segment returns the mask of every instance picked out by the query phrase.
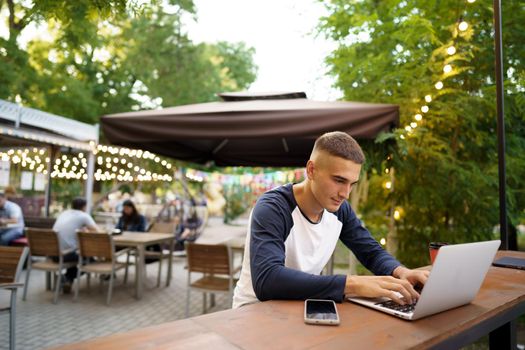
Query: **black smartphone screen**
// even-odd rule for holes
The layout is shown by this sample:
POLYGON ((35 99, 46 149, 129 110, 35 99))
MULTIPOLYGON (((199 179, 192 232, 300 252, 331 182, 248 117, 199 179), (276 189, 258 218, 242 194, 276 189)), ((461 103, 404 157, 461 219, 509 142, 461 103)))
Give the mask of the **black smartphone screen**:
POLYGON ((337 320, 337 315, 334 302, 333 301, 313 300, 306 300, 306 317, 311 319, 326 320, 337 320))

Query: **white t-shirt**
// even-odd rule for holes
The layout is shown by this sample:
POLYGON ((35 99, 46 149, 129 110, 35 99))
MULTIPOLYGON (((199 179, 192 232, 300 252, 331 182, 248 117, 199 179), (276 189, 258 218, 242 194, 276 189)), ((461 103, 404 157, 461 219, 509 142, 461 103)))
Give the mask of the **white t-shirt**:
POLYGON ((91 216, 85 212, 80 210, 70 209, 61 213, 58 217, 52 229, 57 232, 60 240, 60 246, 62 250, 69 249, 77 249, 78 245, 76 232, 77 230, 87 226, 96 226, 96 224, 91 216))

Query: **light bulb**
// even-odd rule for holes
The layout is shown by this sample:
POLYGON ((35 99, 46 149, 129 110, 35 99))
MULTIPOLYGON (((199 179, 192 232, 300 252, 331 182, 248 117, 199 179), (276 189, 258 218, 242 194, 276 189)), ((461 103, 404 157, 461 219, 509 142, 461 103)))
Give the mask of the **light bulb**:
POLYGON ((468 23, 464 21, 463 21, 459 23, 458 28, 461 31, 466 31, 468 28, 468 23))
POLYGON ((422 119, 422 115, 420 114, 416 114, 414 117, 415 120, 417 121, 421 121, 422 119))
POLYGON ((473 3, 477 0, 467 0, 468 3, 473 3))
POLYGON ((446 74, 451 72, 452 70, 452 66, 448 64, 444 66, 443 69, 444 73, 446 73, 446 74))
POLYGON ((416 122, 412 122, 411 124, 410 122, 410 126, 414 129, 417 127, 417 123, 416 122))
POLYGON ((401 216, 399 211, 397 210, 395 210, 394 213, 394 218, 395 220, 399 220, 401 216))
POLYGON ((447 48, 447 53, 450 55, 454 55, 456 52, 456 48, 453 46, 451 46, 447 48))
POLYGON ((425 97, 425 101, 428 103, 429 103, 433 100, 432 99, 431 95, 426 95, 425 97))
POLYGON ((427 113, 429 111, 429 107, 425 105, 421 107, 421 111, 424 113, 427 113))
POLYGON ((435 88, 439 90, 443 88, 443 83, 440 81, 439 81, 435 84, 435 88))

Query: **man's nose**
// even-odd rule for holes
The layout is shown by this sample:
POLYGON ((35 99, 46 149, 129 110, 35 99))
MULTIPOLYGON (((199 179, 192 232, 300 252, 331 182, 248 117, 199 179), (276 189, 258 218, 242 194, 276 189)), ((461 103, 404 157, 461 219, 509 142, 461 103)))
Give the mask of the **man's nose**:
POLYGON ((349 185, 344 185, 340 188, 339 195, 342 198, 347 199, 349 196, 352 189, 352 184, 347 184, 349 185))

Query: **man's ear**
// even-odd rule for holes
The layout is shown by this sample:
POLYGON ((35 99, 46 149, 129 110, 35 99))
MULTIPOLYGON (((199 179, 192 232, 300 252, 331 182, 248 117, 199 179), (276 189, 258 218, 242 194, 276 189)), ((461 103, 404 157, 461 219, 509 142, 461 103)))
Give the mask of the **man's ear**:
POLYGON ((313 180, 314 176, 315 166, 314 162, 312 160, 308 160, 307 164, 306 165, 306 173, 307 177, 309 180, 313 180))

